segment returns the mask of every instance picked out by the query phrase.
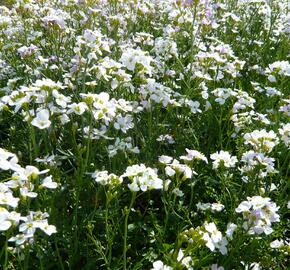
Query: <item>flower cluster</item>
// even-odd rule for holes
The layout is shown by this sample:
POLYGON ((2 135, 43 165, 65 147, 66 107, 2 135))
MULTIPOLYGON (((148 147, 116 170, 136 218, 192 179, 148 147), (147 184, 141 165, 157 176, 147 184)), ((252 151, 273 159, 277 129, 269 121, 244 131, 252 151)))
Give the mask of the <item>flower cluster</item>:
POLYGON ((234 1, 214 0, 52 0, 48 1, 28 0, 0 0, 0 245, 0 264, 3 269, 135 269, 173 270, 212 269, 284 269, 288 264, 290 238, 287 229, 287 220, 290 203, 288 196, 290 131, 290 110, 289 87, 290 82, 289 43, 290 24, 288 0, 238 0, 234 1))
POLYGON ((48 213, 39 211, 35 212, 30 209, 29 204, 30 199, 36 198, 38 195, 37 191, 39 191, 43 188, 49 189, 53 189, 57 188, 58 184, 52 180, 52 176, 47 176, 40 181, 41 175, 46 174, 49 170, 39 171, 35 166, 27 166, 24 168, 20 165, 16 155, 0 148, 0 167, 1 171, 12 172, 9 178, 0 183, 0 231, 3 232, 9 231, 11 236, 15 231, 18 228, 19 233, 8 240, 10 242, 15 242, 16 246, 21 248, 26 243, 33 243, 34 236, 37 229, 39 229, 49 235, 56 233, 56 227, 52 225, 49 225, 47 218, 49 217, 48 213))
POLYGON ((221 150, 222 151, 220 151, 216 153, 211 154, 210 157, 213 161, 213 169, 217 169, 220 167, 224 167, 228 168, 235 167, 235 165, 238 161, 236 156, 231 156, 229 152, 221 150))
MULTIPOLYGON (((188 230, 185 230, 182 234, 182 239, 189 245, 194 245, 192 246, 198 245, 200 246, 204 245, 213 252, 219 251, 222 255, 226 255, 228 251, 227 248, 228 242, 227 237, 223 236, 221 232, 217 229, 216 224, 213 222, 207 223, 209 222, 205 222, 201 227, 197 227, 196 229, 192 228, 188 230)), ((228 232, 226 234, 230 235, 228 232)))
POLYGON ((219 203, 202 203, 200 202, 196 204, 197 209, 203 211, 205 211, 210 210, 212 213, 217 212, 221 212, 224 208, 225 206, 223 204, 219 203))
POLYGON ((203 227, 200 231, 200 232, 202 236, 202 240, 204 241, 206 246, 212 251, 218 250, 222 255, 226 255, 227 253, 227 246, 228 242, 226 238, 222 236, 222 234, 217 228, 215 224, 216 223, 210 222, 212 223, 205 223, 203 227))
POLYGON ((280 217, 278 213, 279 208, 276 204, 272 202, 270 198, 264 198, 260 196, 255 196, 253 197, 248 197, 246 201, 241 202, 235 211, 243 214, 244 222, 243 226, 245 230, 247 230, 249 234, 260 234, 265 233, 267 236, 273 232, 272 223, 278 222, 280 221, 280 217))
POLYGON ((102 185, 112 185, 112 186, 121 184, 123 179, 114 174, 108 174, 108 171, 97 171, 93 173, 92 176, 95 180, 98 183, 102 185))
POLYGON ((128 177, 131 182, 128 186, 131 191, 136 192, 142 190, 140 191, 145 191, 153 189, 162 189, 163 187, 163 182, 158 176, 155 170, 149 167, 147 167, 143 164, 136 164, 138 165, 129 166, 121 177, 123 178, 128 177))
POLYGON ((197 174, 191 167, 185 164, 180 163, 179 161, 169 156, 168 156, 163 155, 159 157, 159 161, 164 167, 165 165, 165 172, 167 176, 172 177, 176 175, 181 175, 181 179, 184 180, 189 179, 191 178, 193 174, 197 174))
POLYGON ((254 131, 250 133, 246 133, 243 137, 245 141, 245 144, 249 144, 249 145, 253 146, 254 150, 259 151, 266 153, 271 152, 276 145, 277 145, 279 141, 277 136, 274 131, 267 132, 264 128, 263 130, 254 130, 254 131))

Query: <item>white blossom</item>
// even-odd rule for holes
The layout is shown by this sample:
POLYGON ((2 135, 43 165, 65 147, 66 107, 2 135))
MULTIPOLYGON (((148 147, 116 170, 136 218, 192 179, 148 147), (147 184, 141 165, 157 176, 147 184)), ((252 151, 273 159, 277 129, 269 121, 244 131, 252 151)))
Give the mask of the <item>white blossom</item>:
POLYGON ((40 129, 44 129, 48 128, 51 124, 51 121, 49 119, 49 111, 46 109, 40 110, 42 111, 37 112, 36 116, 31 122, 32 125, 35 126, 40 129))

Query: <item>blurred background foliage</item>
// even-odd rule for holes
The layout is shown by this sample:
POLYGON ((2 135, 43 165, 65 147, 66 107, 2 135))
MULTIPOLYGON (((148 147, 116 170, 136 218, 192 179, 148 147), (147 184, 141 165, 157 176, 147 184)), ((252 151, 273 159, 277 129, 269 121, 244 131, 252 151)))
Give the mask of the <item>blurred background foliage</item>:
POLYGON ((3 5, 8 7, 12 6, 15 1, 13 0, 0 0, 0 5, 3 5))

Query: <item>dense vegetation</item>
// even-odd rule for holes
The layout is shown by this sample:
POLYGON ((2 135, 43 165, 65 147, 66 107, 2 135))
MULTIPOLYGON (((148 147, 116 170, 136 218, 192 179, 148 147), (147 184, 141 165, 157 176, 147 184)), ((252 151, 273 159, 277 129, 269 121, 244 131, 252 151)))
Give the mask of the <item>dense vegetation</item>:
POLYGON ((156 270, 211 269, 289 269, 290 240, 289 236, 290 122, 290 78, 289 47, 290 20, 287 0, 52 0, 17 0, 13 1, 1 1, 0 12, 0 263, 0 269, 152 269, 156 270))

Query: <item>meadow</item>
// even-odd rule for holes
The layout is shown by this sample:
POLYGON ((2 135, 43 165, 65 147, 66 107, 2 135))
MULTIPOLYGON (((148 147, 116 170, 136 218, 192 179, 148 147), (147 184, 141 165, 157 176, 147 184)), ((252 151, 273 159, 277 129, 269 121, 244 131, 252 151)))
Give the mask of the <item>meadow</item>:
POLYGON ((285 270, 289 269, 290 253, 290 37, 289 0, 32 0, 1 0, 0 5, 0 269, 81 270, 101 269, 122 270, 285 270))

